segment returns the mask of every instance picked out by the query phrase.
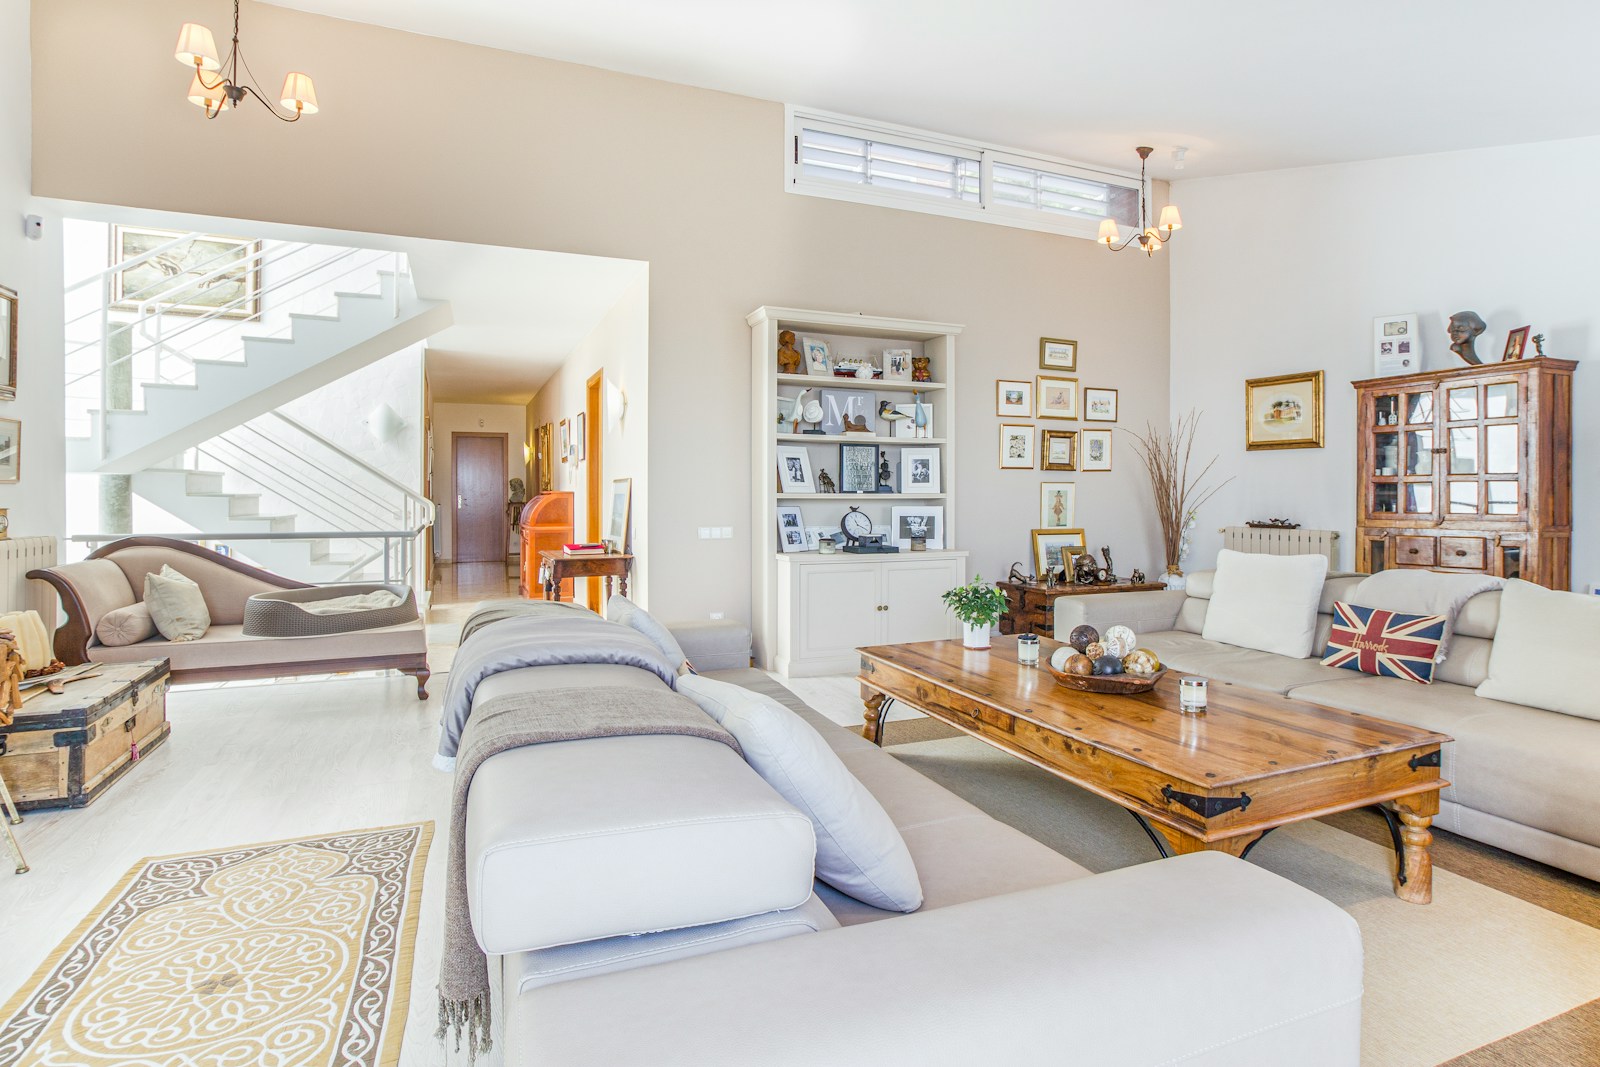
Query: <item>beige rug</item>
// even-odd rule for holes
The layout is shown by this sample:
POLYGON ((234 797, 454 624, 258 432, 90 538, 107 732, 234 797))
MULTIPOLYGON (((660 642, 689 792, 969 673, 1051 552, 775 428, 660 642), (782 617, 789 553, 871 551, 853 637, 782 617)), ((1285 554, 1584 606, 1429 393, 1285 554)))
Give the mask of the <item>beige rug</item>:
POLYGON ((47 960, 0 1014, 0 1067, 130 1067, 157 1064, 236 1064, 242 1067, 380 1067, 397 1063, 408 1004, 413 945, 432 822, 150 859, 137 864, 47 960))
MULTIPOLYGON (((1600 931, 1436 866, 1433 904, 1421 907, 1396 900, 1390 886, 1392 850, 1316 821, 1275 830, 1251 854, 1250 861, 1299 883, 1346 909, 1361 925, 1366 955, 1363 1043, 1363 1067, 1432 1067, 1600 997, 1600 931)), ((1151 860, 1154 850, 1143 832, 1124 810, 972 739, 959 737, 890 746, 887 751, 985 810, 1097 872, 1151 860)))

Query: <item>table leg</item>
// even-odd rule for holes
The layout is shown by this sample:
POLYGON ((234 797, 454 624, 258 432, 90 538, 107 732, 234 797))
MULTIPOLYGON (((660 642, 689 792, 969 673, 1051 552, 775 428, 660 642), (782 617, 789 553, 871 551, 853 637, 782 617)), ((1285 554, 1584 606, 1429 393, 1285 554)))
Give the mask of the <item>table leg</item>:
POLYGON ((625 570, 620 576, 620 592, 622 596, 628 597, 628 576, 625 570))
POLYGON ((609 574, 605 576, 605 599, 608 603, 613 594, 613 576, 609 574))
POLYGON ((4 832, 9 850, 15 860, 15 874, 26 874, 30 869, 25 859, 19 844, 10 828, 10 824, 20 824, 22 819, 16 808, 3 778, 0 776, 0 828, 4 832))
POLYGON ((1385 805, 1399 818, 1400 855, 1396 858, 1395 895, 1408 903, 1427 904, 1432 900, 1431 821, 1440 808, 1437 790, 1392 800, 1385 805))
POLYGON ((890 700, 884 694, 874 691, 864 691, 863 698, 865 709, 862 736, 874 744, 881 747, 883 730, 890 700))

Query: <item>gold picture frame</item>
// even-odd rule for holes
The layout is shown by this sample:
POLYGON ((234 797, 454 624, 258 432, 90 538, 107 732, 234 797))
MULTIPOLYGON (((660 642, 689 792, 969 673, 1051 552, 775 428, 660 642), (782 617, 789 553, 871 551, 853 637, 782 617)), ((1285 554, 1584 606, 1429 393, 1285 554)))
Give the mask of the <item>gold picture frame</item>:
POLYGON ((1035 417, 1039 419, 1053 419, 1077 421, 1079 417, 1079 379, 1040 375, 1035 378, 1035 417))
POLYGON ((1039 367, 1043 370, 1077 371, 1077 350, 1078 344, 1075 340, 1041 337, 1039 351, 1039 367))
POLYGON ((1065 570, 1071 556, 1086 552, 1086 536, 1083 528, 1046 528, 1031 530, 1035 571, 1042 579, 1044 575, 1065 570))
POLYGON ((1077 471, 1077 431, 1073 430, 1046 429, 1041 429, 1040 452, 1040 469, 1048 471, 1077 471), (1060 456, 1063 446, 1066 454, 1064 459, 1060 456))
POLYGON ((254 320, 261 312, 262 241, 221 235, 202 235, 177 244, 183 232, 115 225, 111 226, 111 261, 118 266, 169 245, 173 246, 134 265, 117 271, 112 277, 112 300, 118 310, 138 310, 143 307, 160 314, 205 315, 237 320, 254 320))
POLYGON ((1246 450, 1267 450, 1324 447, 1324 371, 1315 371, 1246 380, 1246 450))
POLYGON ((0 285, 0 400, 14 400, 16 396, 17 374, 17 364, 19 352, 19 329, 18 325, 19 299, 17 291, 0 285))

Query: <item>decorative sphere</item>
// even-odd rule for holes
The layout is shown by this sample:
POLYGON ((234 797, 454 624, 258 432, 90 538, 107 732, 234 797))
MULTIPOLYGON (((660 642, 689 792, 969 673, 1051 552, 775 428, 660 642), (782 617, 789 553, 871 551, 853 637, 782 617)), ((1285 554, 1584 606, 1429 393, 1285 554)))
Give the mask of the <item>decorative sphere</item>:
POLYGON ((1114 655, 1106 654, 1092 661, 1093 674, 1098 675, 1115 675, 1124 673, 1122 661, 1114 655))
POLYGON ((1067 643, 1080 652, 1083 652, 1090 643, 1099 641, 1100 637, 1097 629, 1087 624, 1082 624, 1077 626, 1070 632, 1067 643))
POLYGON ((1067 661, 1077 653, 1069 646, 1063 646, 1053 651, 1050 657, 1050 666, 1059 672, 1065 672, 1067 661))
POLYGON ((1097 673, 1095 662, 1085 655, 1081 654, 1076 654, 1069 657, 1066 661, 1063 669, 1063 673, 1085 676, 1097 673))
POLYGON ((1155 673, 1161 669, 1161 663, 1154 653, 1147 649, 1136 649, 1125 656, 1123 660, 1124 669, 1129 673, 1147 676, 1155 673))
POLYGON ((1102 642, 1105 646, 1107 652, 1124 658, 1137 648, 1137 637, 1132 629, 1124 625, 1117 625, 1109 628, 1102 637, 1102 642))
POLYGON ((1108 648, 1102 641, 1092 641, 1083 650, 1083 654, 1092 659, 1097 659, 1109 652, 1108 648))

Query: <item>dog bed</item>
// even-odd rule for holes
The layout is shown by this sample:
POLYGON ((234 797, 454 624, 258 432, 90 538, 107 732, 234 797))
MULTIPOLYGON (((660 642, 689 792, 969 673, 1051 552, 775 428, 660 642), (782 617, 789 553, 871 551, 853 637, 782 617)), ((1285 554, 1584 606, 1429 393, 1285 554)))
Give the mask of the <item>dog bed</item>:
POLYGON ((419 616, 413 591, 405 584, 354 583, 259 593, 249 597, 245 606, 242 632, 247 637, 285 637, 318 636, 391 626, 417 620, 419 616), (308 609, 308 605, 321 605, 329 601, 366 596, 385 591, 400 599, 394 606, 323 613, 308 609))

